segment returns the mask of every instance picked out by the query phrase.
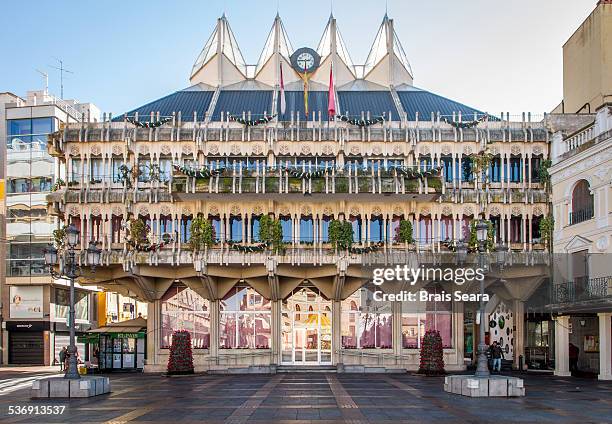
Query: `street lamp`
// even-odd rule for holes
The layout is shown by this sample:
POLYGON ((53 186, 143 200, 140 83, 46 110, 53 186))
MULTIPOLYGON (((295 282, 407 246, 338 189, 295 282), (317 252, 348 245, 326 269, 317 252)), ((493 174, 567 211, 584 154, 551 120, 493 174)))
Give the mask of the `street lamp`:
MULTIPOLYGON (((489 377, 490 375, 486 353, 487 346, 485 342, 485 321, 484 288, 484 276, 480 282, 480 312, 480 334, 478 347, 477 368, 475 374, 476 377, 489 377)), ((486 250, 488 238, 488 223, 483 219, 479 219, 475 226, 478 245, 479 265, 482 268, 486 268, 484 253, 486 250)))
MULTIPOLYGON (((51 246, 44 250, 44 255, 45 263, 49 268, 52 278, 59 279, 66 278, 70 280, 70 306, 68 323, 70 334, 70 344, 68 348, 69 362, 64 378, 69 379, 80 379, 77 367, 77 350, 75 342, 75 291, 74 287, 75 279, 81 275, 82 271, 76 260, 75 248, 79 242, 80 231, 72 224, 68 226, 65 232, 64 242, 67 247, 62 252, 65 258, 64 262, 59 264, 58 273, 53 268, 58 265, 58 251, 55 247, 51 246)), ((87 262, 93 272, 100 263, 101 249, 97 248, 95 241, 90 241, 87 251, 87 262)))

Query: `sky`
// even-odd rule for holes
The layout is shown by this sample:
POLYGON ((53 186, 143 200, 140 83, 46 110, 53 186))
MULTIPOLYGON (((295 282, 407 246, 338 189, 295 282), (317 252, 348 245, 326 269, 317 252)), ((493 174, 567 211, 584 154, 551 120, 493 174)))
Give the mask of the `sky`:
MULTIPOLYGON (((194 62, 216 24, 216 18, 225 12, 247 63, 256 64, 278 9, 294 48, 305 47, 316 48, 332 10, 354 63, 363 64, 385 13, 385 2, 380 0, 334 0, 295 1, 271 0, 132 1, 6 0, 0 14, 0 37, 3 52, 0 69, 0 92, 9 91, 24 97, 27 90, 43 89, 43 79, 36 69, 49 73, 49 89, 52 94, 60 95, 60 81, 57 58, 62 59, 65 67, 73 72, 64 77, 64 97, 94 103, 103 111, 117 115, 180 89, 189 86, 189 75, 194 62)), ((549 112, 562 100, 562 46, 595 7, 597 0, 441 0, 435 1, 387 0, 387 9, 414 71, 414 85, 491 113, 549 112)))

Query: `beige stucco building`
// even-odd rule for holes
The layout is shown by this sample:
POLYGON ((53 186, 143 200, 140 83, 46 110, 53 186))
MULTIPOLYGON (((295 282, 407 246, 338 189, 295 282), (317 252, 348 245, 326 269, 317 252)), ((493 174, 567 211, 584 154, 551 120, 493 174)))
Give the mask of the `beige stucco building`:
POLYGON ((595 9, 567 41, 563 47, 563 100, 555 110, 554 113, 585 113, 592 114, 604 103, 612 101, 612 0, 599 0, 595 9))

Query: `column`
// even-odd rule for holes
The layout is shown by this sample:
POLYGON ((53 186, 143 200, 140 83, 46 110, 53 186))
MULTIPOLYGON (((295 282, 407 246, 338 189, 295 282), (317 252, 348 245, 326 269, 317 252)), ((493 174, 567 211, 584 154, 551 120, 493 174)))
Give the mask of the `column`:
POLYGON ((453 183, 453 187, 455 187, 455 164, 456 156, 452 154, 451 155, 451 170, 450 168, 451 176, 451 180, 453 183))
POLYGON ((500 214, 500 222, 499 226, 500 236, 500 244, 503 245, 505 244, 506 237, 505 236, 505 219, 503 214, 500 214))
POLYGON ((459 239, 459 216, 457 213, 455 216, 455 219, 453 227, 453 231, 454 235, 453 240, 458 241, 459 239))
POLYGON ((394 355, 401 355, 402 349, 402 328, 401 310, 402 302, 391 302, 392 310, 392 346, 394 355))
POLYGON ((528 188, 531 189, 532 177, 532 156, 530 152, 528 155, 527 162, 529 165, 529 169, 527 173, 528 183, 528 188))
POLYGON ((527 244, 526 239, 526 216, 522 215, 521 218, 521 242, 523 246, 522 250, 525 251, 526 251, 527 244))
POLYGON ((418 252, 421 244, 421 239, 420 222, 421 218, 420 214, 416 216, 416 227, 415 225, 416 235, 415 239, 416 243, 416 249, 418 252))
POLYGON ((341 337, 341 300, 333 300, 332 303, 332 364, 337 365, 339 372, 343 367, 343 361, 337 352, 340 352, 342 348, 341 337))
POLYGON ((525 335, 524 303, 524 302, 518 299, 514 301, 514 322, 516 328, 514 334, 514 359, 513 368, 518 370, 519 364, 519 357, 522 356, 523 358, 523 363, 525 363, 524 343, 525 335))
POLYGON ((611 322, 612 318, 612 313, 608 312, 604 313, 598 313, 599 321, 600 356, 600 372, 598 376, 598 380, 612 380, 612 326, 611 322))
POLYGON ((364 225, 362 236, 364 241, 364 245, 369 245, 370 243, 371 234, 369 234, 370 226, 370 215, 366 213, 365 220, 365 227, 364 225))
POLYGON ((505 155, 500 154, 500 178, 501 186, 502 190, 504 188, 505 164, 505 155))
POLYGON ((281 327, 282 323, 281 308, 282 301, 278 300, 271 300, 271 348, 272 356, 271 365, 277 365, 281 364, 282 360, 282 331, 281 327))
POLYGON ((159 300, 154 302, 148 302, 147 309, 147 357, 146 364, 144 367, 144 372, 154 372, 158 371, 157 366, 162 366, 163 364, 159 357, 158 359, 157 353, 160 344, 161 330, 161 319, 160 314, 161 308, 159 300))
POLYGON ((300 242, 300 225, 301 215, 295 215, 295 243, 299 244, 300 242))
POLYGON ((532 215, 528 215, 527 217, 528 221, 527 230, 528 250, 531 251, 532 249, 533 244, 532 241, 532 233, 533 219, 532 215))
POLYGON ((522 187, 525 188, 526 178, 526 156, 523 154, 521 154, 521 179, 522 187))
POLYGON ((458 179, 459 187, 461 187, 462 179, 462 154, 458 155, 458 179))
POLYGON ((252 226, 253 228, 252 221, 254 216, 252 215, 244 215, 249 217, 249 221, 247 227, 247 238, 246 236, 247 243, 251 244, 252 242, 252 226))
POLYGON ((511 231, 511 219, 512 215, 507 215, 507 246, 510 247, 512 238, 511 231))
POLYGON ((569 365, 569 316, 558 316, 555 320, 555 366, 554 375, 559 376, 570 376, 569 365))
POLYGON ((243 244, 244 246, 246 239, 246 214, 244 214, 242 215, 241 224, 241 244, 243 244))
POLYGON ((212 358, 218 356, 219 348, 219 328, 220 324, 219 315, 219 300, 210 300, 210 322, 209 345, 209 354, 212 358))

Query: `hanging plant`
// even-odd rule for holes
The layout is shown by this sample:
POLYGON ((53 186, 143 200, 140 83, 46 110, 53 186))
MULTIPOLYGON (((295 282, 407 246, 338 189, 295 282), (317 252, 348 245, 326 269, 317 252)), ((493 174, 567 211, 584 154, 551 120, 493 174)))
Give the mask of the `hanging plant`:
MULTIPOLYGON (((493 225, 491 221, 486 220, 485 222, 487 225, 487 239, 485 243, 485 250, 489 252, 493 251, 494 245, 494 239, 495 231, 493 225)), ((476 230, 476 226, 477 220, 472 220, 470 223, 470 236, 468 244, 468 248, 471 250, 476 251, 479 245, 476 230)))
POLYGON ((215 231, 212 223, 201 214, 197 214, 199 215, 193 219, 190 228, 190 235, 189 244, 194 252, 205 250, 213 245, 215 237, 215 231))
POLYGON ((284 246, 282 232, 282 226, 280 221, 274 219, 268 215, 263 215, 259 221, 259 238, 264 246, 272 249, 273 253, 282 253, 284 250, 284 246))
POLYGON ((351 118, 346 115, 336 115, 336 119, 340 120, 340 121, 344 122, 361 127, 367 127, 376 124, 381 123, 385 121, 385 119, 382 115, 374 117, 370 119, 363 119, 351 118))
POLYGON ((273 120, 276 116, 276 114, 274 115, 266 115, 261 118, 251 120, 247 119, 242 119, 244 118, 233 116, 235 115, 228 114, 230 122, 231 121, 238 122, 248 127, 255 126, 268 123, 273 120))
POLYGON ((473 168, 475 173, 481 173, 486 171, 489 167, 493 160, 493 154, 486 150, 483 150, 477 154, 472 157, 473 168))
POLYGON ((290 177, 303 179, 318 178, 325 176, 326 172, 325 170, 302 171, 297 169, 284 167, 283 170, 288 173, 290 177))
POLYGON ((138 219, 130 219, 129 224, 129 229, 127 242, 130 247, 139 252, 154 252, 162 248, 165 244, 164 242, 160 243, 153 243, 150 241, 151 231, 150 227, 145 224, 141 219, 137 218, 138 219))
POLYGON ((60 178, 58 178, 54 184, 51 189, 52 192, 55 192, 66 186, 66 184, 64 180, 60 178))
POLYGON ((133 184, 133 180, 134 181, 136 177, 133 172, 131 168, 130 168, 125 164, 121 164, 118 169, 119 173, 119 182, 123 184, 125 184, 128 189, 132 188, 133 184))
POLYGON ((347 221, 332 220, 329 225, 329 240, 332 245, 335 249, 342 250, 348 250, 351 248, 353 241, 353 230, 351 222, 347 221))
POLYGON ((552 162, 549 158, 545 160, 541 161, 539 171, 539 178, 541 183, 544 184, 547 191, 550 187, 551 176, 549 171, 551 166, 552 166, 552 162))
POLYGON ((545 246, 550 250, 552 250, 552 240, 554 228, 554 219, 552 215, 549 215, 544 217, 540 220, 539 227, 541 239, 542 239, 545 246))
POLYGON ((399 227, 397 228, 396 241, 406 244, 414 244, 413 231, 413 227, 411 221, 402 219, 399 224, 399 227))
POLYGON ((161 126, 171 121, 172 119, 173 118, 165 117, 167 118, 163 118, 158 121, 152 121, 148 122, 144 121, 139 121, 132 118, 126 118, 127 122, 131 123, 132 124, 136 127, 145 128, 156 128, 161 126))

